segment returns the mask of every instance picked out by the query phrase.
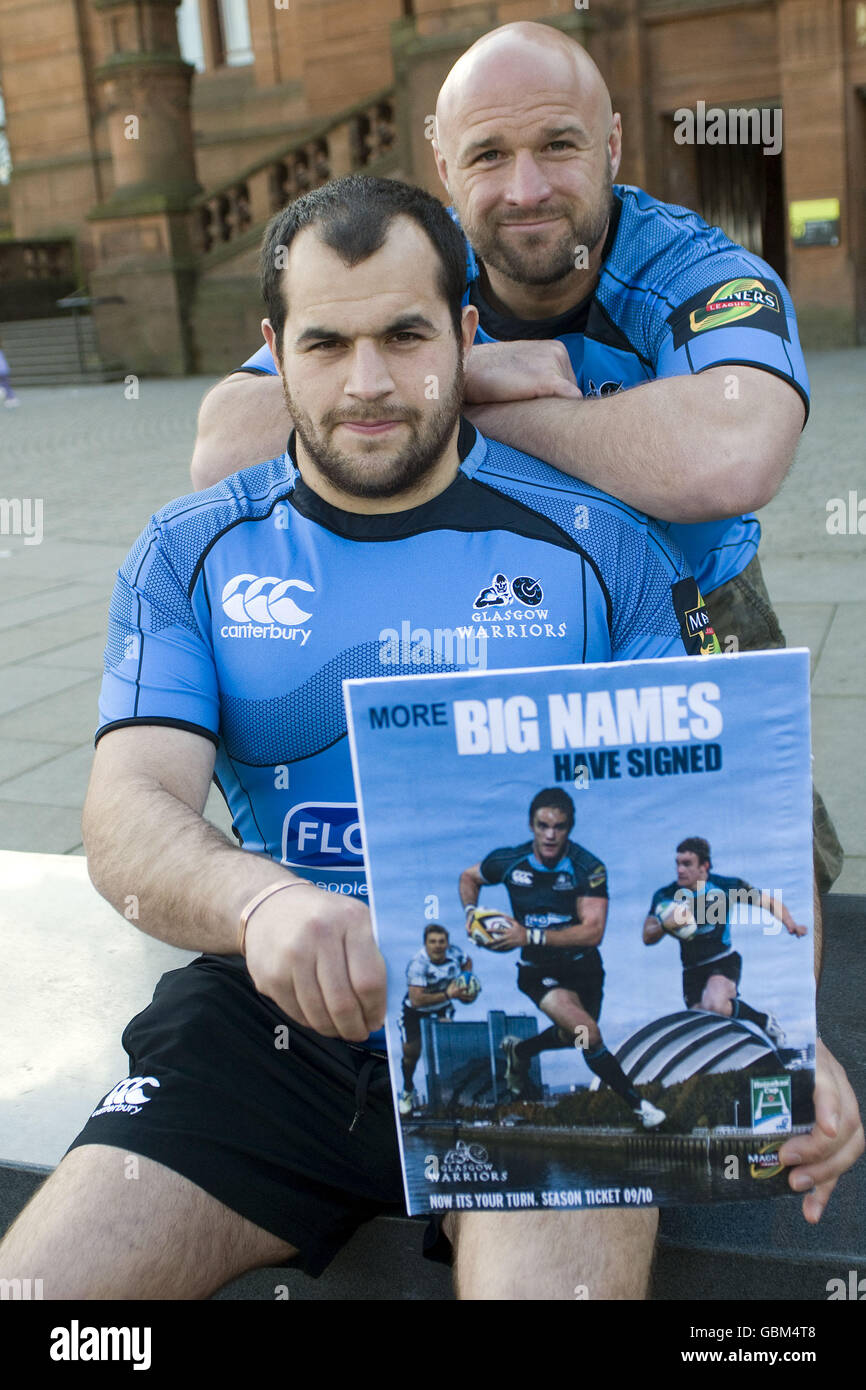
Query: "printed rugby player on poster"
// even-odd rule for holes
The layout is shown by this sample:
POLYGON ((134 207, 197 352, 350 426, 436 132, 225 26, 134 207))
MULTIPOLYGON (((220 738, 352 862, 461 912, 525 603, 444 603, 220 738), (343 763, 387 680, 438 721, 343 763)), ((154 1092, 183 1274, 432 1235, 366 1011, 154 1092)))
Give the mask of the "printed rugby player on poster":
POLYGON ((409 1210, 567 1208, 728 1201, 789 1192, 775 1152, 788 1135, 812 1127, 815 1044, 808 652, 777 651, 719 656, 706 663, 677 658, 551 668, 345 681, 344 688, 374 924, 389 971, 387 1032, 409 1210))

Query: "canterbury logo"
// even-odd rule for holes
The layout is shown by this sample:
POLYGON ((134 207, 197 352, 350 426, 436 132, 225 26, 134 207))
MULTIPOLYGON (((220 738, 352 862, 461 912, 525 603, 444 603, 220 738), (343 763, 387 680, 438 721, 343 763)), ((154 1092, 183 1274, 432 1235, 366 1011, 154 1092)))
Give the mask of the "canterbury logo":
POLYGON ((94 1116, 110 1111, 139 1109, 153 1098, 144 1093, 143 1086, 160 1087, 160 1082, 153 1076, 145 1077, 130 1077, 118 1083, 106 1096, 98 1109, 94 1112, 94 1116))
POLYGON ((243 624, 249 622, 256 624, 277 623, 283 626, 295 626, 307 621, 313 615, 298 606, 288 592, 293 589, 311 593, 315 592, 313 585, 298 579, 281 580, 274 576, 259 577, 248 573, 235 576, 226 583, 222 591, 221 601, 224 612, 234 623, 243 624))

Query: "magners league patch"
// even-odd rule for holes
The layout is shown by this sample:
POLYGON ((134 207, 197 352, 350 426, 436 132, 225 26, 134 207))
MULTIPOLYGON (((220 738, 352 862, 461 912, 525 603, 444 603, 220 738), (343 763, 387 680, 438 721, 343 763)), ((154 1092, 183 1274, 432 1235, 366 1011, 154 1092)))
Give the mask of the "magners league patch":
POLYGON ((686 652, 691 655, 708 655, 721 653, 721 649, 710 620, 708 611, 695 579, 690 577, 679 580, 672 585, 672 597, 686 652))
POLYGON ((744 277, 730 280, 699 292, 673 311, 667 318, 673 333, 675 349, 691 339, 714 328, 741 324, 770 331, 789 341, 786 317, 779 289, 773 282, 744 277))

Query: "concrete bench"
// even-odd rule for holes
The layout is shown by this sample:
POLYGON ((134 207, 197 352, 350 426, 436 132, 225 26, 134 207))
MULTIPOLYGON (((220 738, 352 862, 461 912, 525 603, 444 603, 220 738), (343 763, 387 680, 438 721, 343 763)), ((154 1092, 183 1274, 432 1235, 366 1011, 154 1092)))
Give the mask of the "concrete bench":
MULTIPOLYGON (((5 967, 0 980, 0 1230, 4 1230, 59 1159, 97 1101, 127 1070, 120 1038, 125 1022, 148 1003, 159 976, 194 957, 147 937, 116 914, 91 888, 83 857, 0 852, 0 948, 5 967)), ((829 1279, 866 1276, 866 1163, 844 1177, 817 1229, 802 1221, 799 1197, 663 1210, 653 1293, 655 1300, 783 1298, 804 1301, 826 1299, 829 1279)), ((291 1300, 447 1300, 452 1297, 449 1271, 419 1258, 422 1222, 382 1217, 363 1228, 318 1281, 287 1268, 257 1270, 224 1287, 214 1298, 270 1300, 287 1292, 291 1300)), ((825 901, 825 968, 818 1000, 822 1036, 845 1067, 866 1112, 866 1012, 862 1000, 862 943, 866 938, 866 899, 832 894, 825 901)))

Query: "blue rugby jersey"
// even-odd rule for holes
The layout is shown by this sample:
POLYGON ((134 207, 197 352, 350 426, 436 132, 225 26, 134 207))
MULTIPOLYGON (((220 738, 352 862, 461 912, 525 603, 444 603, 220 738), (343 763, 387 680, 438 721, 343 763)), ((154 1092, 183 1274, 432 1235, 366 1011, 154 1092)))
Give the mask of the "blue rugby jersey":
MULTIPOLYGON (((478 283, 479 267, 471 248, 467 247, 469 287, 463 303, 474 302, 480 315, 477 343, 519 338, 560 339, 567 348, 578 385, 586 397, 607 395, 658 378, 698 373, 710 367, 743 365, 764 369, 791 383, 809 409, 809 384, 792 301, 786 287, 765 261, 731 241, 719 228, 708 226, 694 211, 663 203, 634 186, 615 185, 612 216, 598 282, 593 295, 568 313, 547 320, 520 320, 497 314, 482 298, 478 283)), ((711 522, 688 524, 658 522, 677 541, 705 595, 742 571, 757 552, 761 527, 753 514, 711 522)), ((237 370, 273 374, 277 370, 266 344, 237 370)))
POLYGON ((216 746, 215 780, 232 814, 234 833, 245 850, 267 854, 328 890, 367 897, 341 684, 343 678, 607 661, 719 650, 695 582, 676 546, 636 511, 524 454, 484 438, 463 420, 458 441, 461 464, 455 481, 437 498, 404 512, 367 516, 333 508, 304 484, 290 453, 236 473, 209 489, 171 502, 152 517, 119 570, 110 610, 97 740, 108 730, 133 723, 167 724, 207 736, 216 746))
POLYGON ((679 942, 682 964, 684 969, 718 960, 731 953, 730 908, 736 900, 731 897, 732 893, 752 894, 754 890, 741 878, 724 876, 710 870, 702 893, 680 888, 676 881, 657 890, 653 895, 648 915, 655 916, 661 903, 665 901, 685 902, 694 915, 698 924, 695 934, 688 940, 679 942))

